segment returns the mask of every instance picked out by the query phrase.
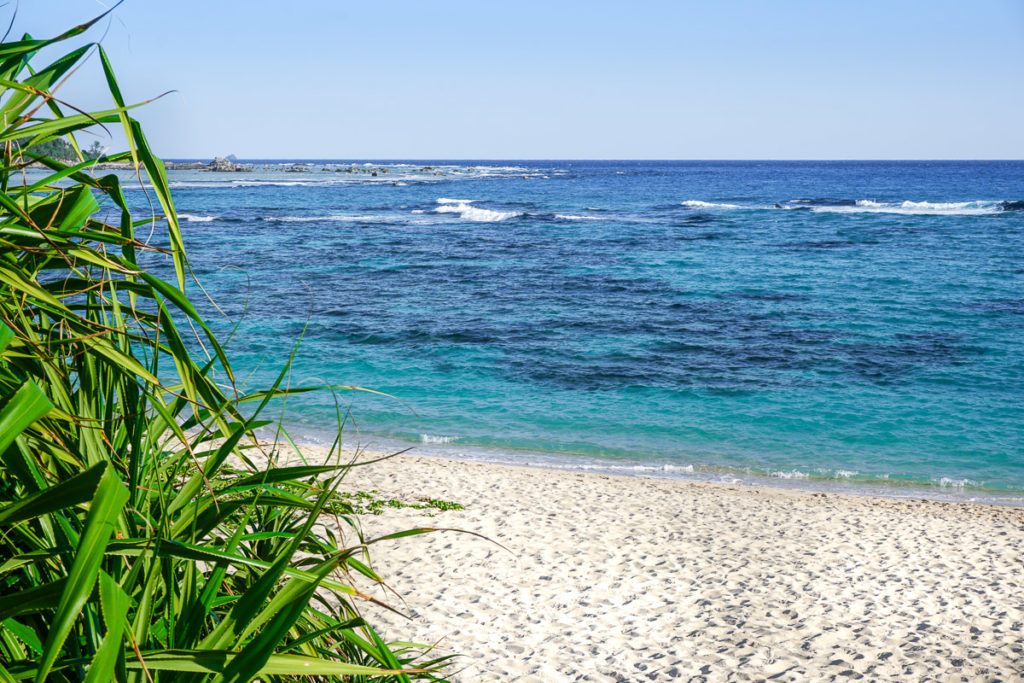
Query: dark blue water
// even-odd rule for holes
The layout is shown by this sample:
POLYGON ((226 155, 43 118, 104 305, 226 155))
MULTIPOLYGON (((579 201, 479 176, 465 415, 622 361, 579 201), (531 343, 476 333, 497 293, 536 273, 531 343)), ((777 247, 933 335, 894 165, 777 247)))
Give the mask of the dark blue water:
MULTIPOLYGON (((1024 497, 1024 162, 421 162, 350 166, 348 162, 312 163, 295 173, 273 164, 250 174, 171 172, 195 271, 225 312, 244 321, 231 346, 239 373, 258 386, 277 372, 305 327, 292 382, 358 385, 391 394, 395 399, 348 391, 337 395, 356 421, 345 428, 350 443, 384 437, 400 442, 442 444, 452 453, 495 454, 512 461, 547 454, 551 461, 731 477, 748 475, 893 486, 911 485, 1024 497)), ((322 436, 337 416, 331 393, 293 405, 285 417, 302 439, 322 436)))

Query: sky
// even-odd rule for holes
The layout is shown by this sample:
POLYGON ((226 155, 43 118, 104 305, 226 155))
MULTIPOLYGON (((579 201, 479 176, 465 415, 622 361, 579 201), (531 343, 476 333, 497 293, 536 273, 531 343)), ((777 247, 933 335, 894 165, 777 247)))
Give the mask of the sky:
MULTIPOLYGON (((290 0, 127 0, 85 37, 108 50, 127 100, 138 101, 175 91, 137 112, 157 153, 167 158, 203 158, 231 154, 244 158, 448 159, 1024 159, 1024 0, 868 0, 686 1, 519 0, 512 2, 437 0, 290 0)), ((113 3, 94 0, 9 0, 0 13, 5 24, 16 10, 14 32, 47 38, 100 13, 113 3)), ((109 107, 98 58, 92 58, 60 92, 78 107, 109 107)))

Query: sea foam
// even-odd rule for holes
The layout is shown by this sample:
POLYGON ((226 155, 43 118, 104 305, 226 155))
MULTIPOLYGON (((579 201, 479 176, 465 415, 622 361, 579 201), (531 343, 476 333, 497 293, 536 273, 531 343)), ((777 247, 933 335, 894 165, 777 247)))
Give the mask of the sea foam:
POLYGON ((681 202, 682 206, 689 208, 720 209, 731 209, 754 208, 758 207, 745 207, 737 204, 708 202, 699 200, 688 200, 681 202))
POLYGON ((177 218, 183 219, 189 222, 210 222, 216 220, 219 216, 211 215, 198 215, 186 213, 179 213, 177 218))
POLYGON ((908 215, 963 215, 963 216, 996 214, 1005 211, 1015 210, 1017 203, 992 200, 979 200, 954 202, 906 201, 882 202, 870 199, 848 200, 817 200, 797 199, 787 201, 783 204, 757 205, 744 205, 710 202, 699 200, 687 200, 680 203, 683 207, 695 209, 772 209, 807 210, 819 213, 882 213, 908 215))
POLYGON ((521 215, 517 212, 491 210, 477 207, 471 205, 475 200, 467 200, 442 198, 437 200, 439 206, 434 209, 434 213, 457 213, 463 220, 475 222, 496 222, 521 215))
POLYGON ((420 442, 426 444, 450 444, 456 441, 458 437, 453 436, 433 435, 424 433, 420 435, 420 442))
POLYGON ((870 200, 858 200, 851 206, 847 205, 831 206, 815 206, 810 209, 816 212, 847 213, 888 213, 908 215, 985 215, 1003 212, 1003 202, 995 201, 930 202, 926 201, 881 202, 870 200))

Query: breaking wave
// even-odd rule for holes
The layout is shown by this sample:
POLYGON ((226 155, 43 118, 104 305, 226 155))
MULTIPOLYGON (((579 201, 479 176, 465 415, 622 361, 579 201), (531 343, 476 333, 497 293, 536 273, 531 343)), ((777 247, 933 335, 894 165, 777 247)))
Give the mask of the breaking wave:
POLYGON ((909 215, 983 215, 999 213, 1004 210, 1004 202, 994 201, 934 202, 922 201, 880 202, 869 200, 857 200, 851 205, 847 204, 835 205, 822 205, 812 206, 811 210, 817 212, 846 213, 887 213, 909 215))
POLYGON ((211 215, 198 215, 186 213, 179 213, 177 218, 192 222, 210 222, 216 220, 219 216, 211 215))
POLYGON ((999 200, 977 200, 949 202, 914 201, 910 200, 886 202, 869 199, 848 199, 823 198, 819 199, 796 199, 770 205, 760 204, 752 204, 746 205, 710 202, 699 200, 686 200, 679 204, 684 207, 694 209, 772 209, 801 210, 822 213, 868 213, 914 215, 958 215, 962 216, 989 215, 1009 211, 1024 211, 1024 200, 1003 201, 999 200))
POLYGON ((453 436, 433 435, 424 433, 420 435, 420 442, 426 444, 450 444, 456 441, 458 437, 453 436))
POLYGON ((689 208, 712 209, 732 209, 755 208, 762 208, 755 206, 747 206, 747 207, 735 204, 707 202, 699 200, 687 200, 680 203, 680 205, 689 208))
POLYGON ((432 212, 437 213, 457 213, 463 220, 475 222, 497 222, 522 215, 521 213, 512 211, 501 211, 482 208, 471 205, 475 200, 441 198, 436 201, 439 205, 432 212))

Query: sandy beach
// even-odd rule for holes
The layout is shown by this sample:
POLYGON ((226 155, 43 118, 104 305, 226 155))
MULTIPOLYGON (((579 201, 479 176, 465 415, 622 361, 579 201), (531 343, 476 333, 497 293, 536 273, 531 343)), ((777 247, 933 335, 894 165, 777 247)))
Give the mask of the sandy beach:
POLYGON ((365 615, 388 637, 438 644, 439 652, 460 652, 455 681, 825 680, 1017 680, 1024 672, 1024 509, 842 495, 521 468, 405 455, 354 470, 343 486, 349 490, 373 490, 411 503, 424 496, 458 502, 466 508, 427 516, 423 510, 397 509, 363 519, 369 537, 415 526, 455 527, 485 535, 508 550, 469 534, 442 532, 376 544, 373 564, 401 599, 376 587, 375 593, 411 617, 409 621, 371 605, 365 615))

